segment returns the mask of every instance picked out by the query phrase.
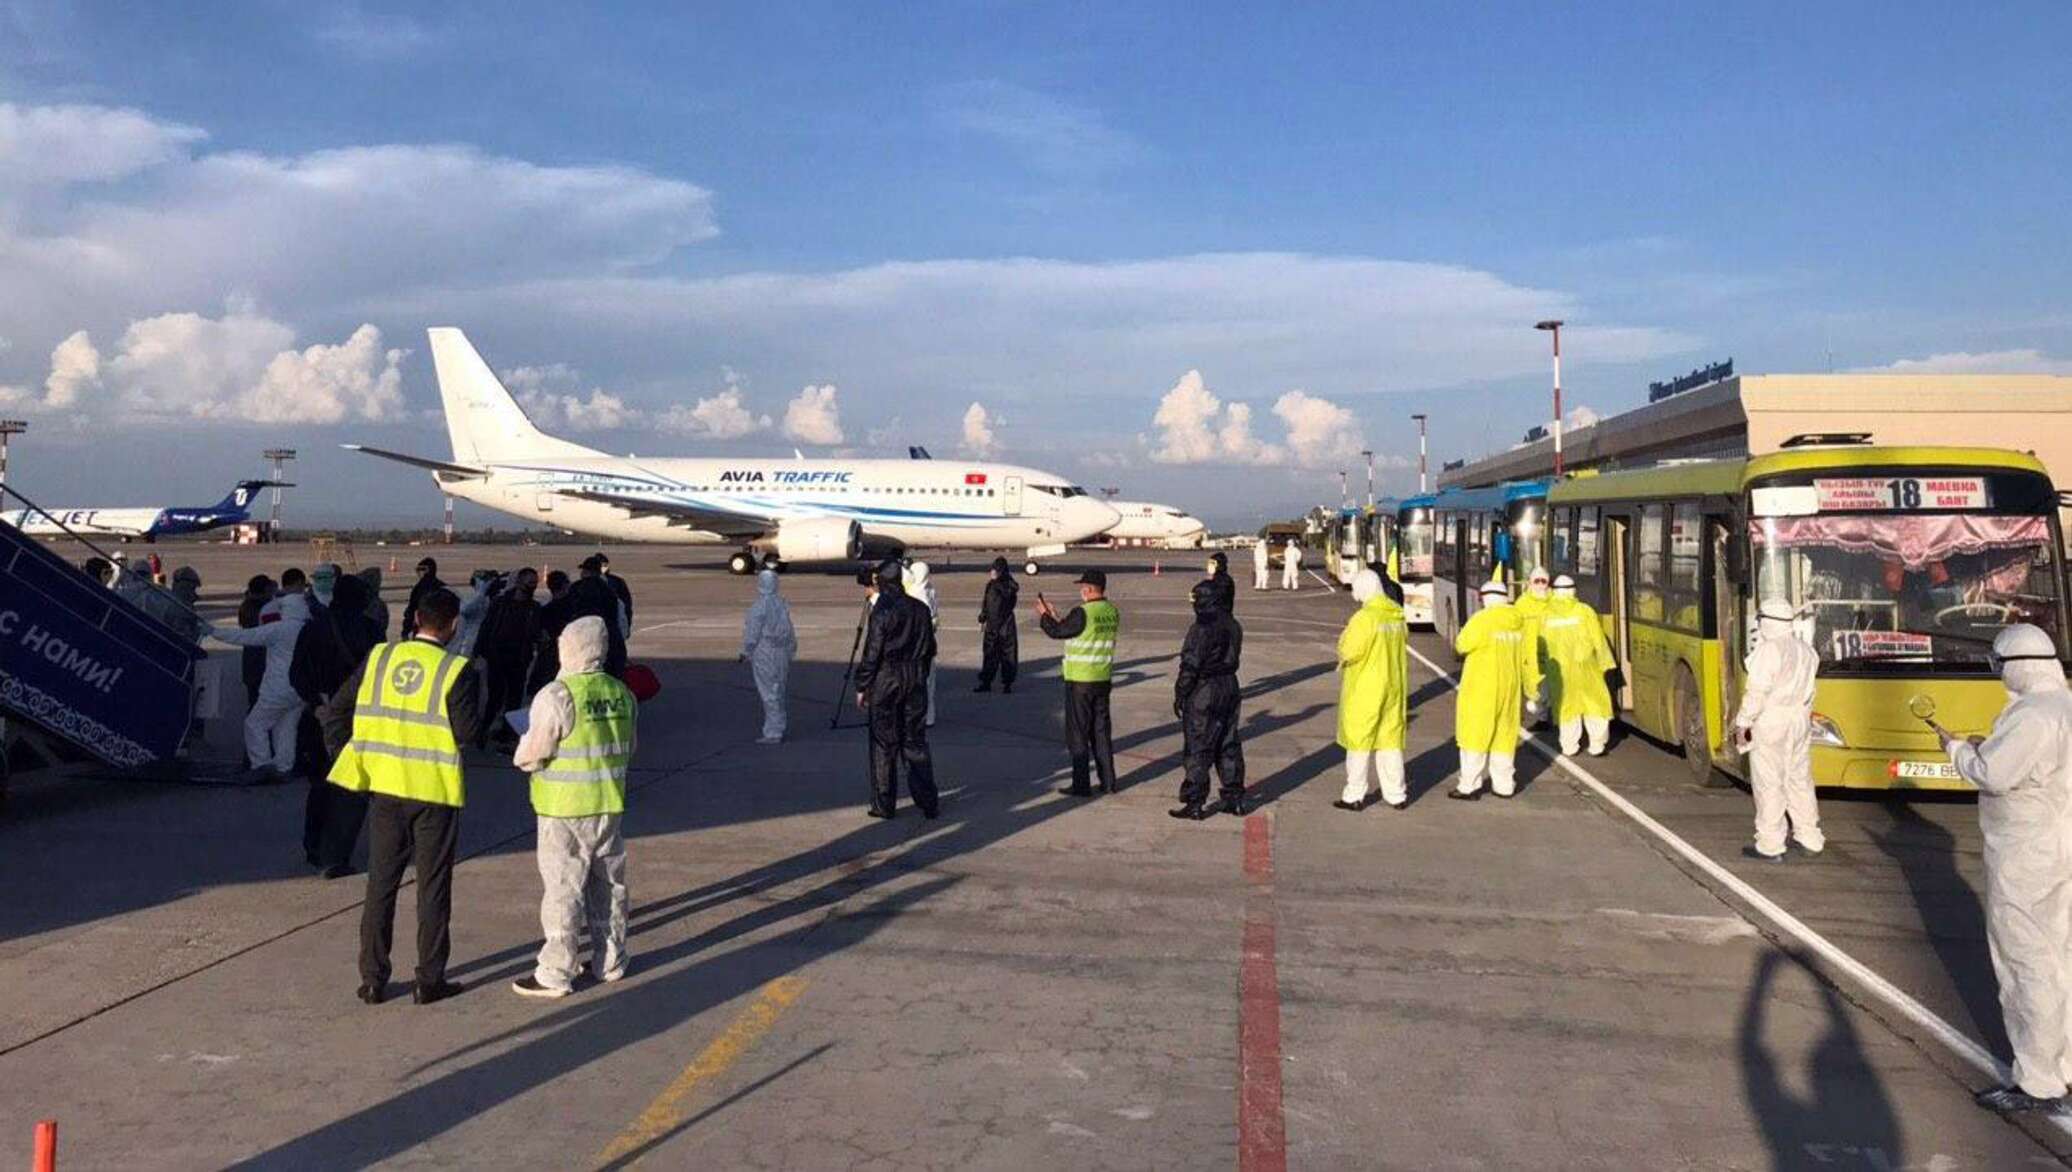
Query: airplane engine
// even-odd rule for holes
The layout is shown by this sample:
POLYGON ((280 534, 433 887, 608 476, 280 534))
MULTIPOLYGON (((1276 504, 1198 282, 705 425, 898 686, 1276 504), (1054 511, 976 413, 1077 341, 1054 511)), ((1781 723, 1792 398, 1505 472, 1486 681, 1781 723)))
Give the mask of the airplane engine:
POLYGON ((860 556, 862 541, 861 527, 856 521, 829 517, 784 520, 780 525, 774 544, 779 559, 786 563, 806 563, 856 560, 860 556))

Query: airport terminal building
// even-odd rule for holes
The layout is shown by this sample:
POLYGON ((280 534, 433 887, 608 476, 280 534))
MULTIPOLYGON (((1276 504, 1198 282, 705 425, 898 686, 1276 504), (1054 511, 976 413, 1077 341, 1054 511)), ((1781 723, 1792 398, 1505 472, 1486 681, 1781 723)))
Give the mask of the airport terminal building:
MULTIPOLYGON (((1868 433, 1870 442, 1882 445, 1970 445, 2031 451, 2046 464, 2059 488, 2072 488, 2072 376, 2029 374, 1735 374, 1725 362, 1677 380, 1652 385, 1648 405, 1566 433, 1562 439, 1565 471, 1635 466, 1668 459, 1741 456, 1774 452, 1794 436, 1825 433, 1868 433)), ((1443 468, 1438 479, 1440 487, 1476 487, 1551 475, 1554 442, 1547 436, 1497 454, 1443 468)))

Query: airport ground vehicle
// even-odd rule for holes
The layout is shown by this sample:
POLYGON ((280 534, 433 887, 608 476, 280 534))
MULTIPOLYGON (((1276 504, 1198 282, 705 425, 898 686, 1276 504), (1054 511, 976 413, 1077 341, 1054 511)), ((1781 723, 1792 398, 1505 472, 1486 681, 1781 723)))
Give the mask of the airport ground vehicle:
POLYGON ((1430 498, 1433 518, 1432 619, 1435 630, 1451 643, 1460 627, 1479 607, 1478 589, 1497 575, 1515 589, 1546 557, 1543 520, 1550 481, 1542 479, 1473 489, 1444 489, 1430 498))
POLYGON ((1619 666, 1615 699, 1624 723, 1684 750, 1694 781, 1718 784, 1747 770, 1727 735, 1738 698, 1759 603, 1780 598, 1801 611, 1800 626, 1823 660, 1815 702, 1813 767, 1817 785, 1862 788, 1969 789, 1944 759, 1919 710, 1959 734, 1985 732, 2005 700, 1986 653, 2002 626, 2034 622, 2066 648, 2065 575, 2056 494, 2042 463, 2025 453, 1977 448, 1849 446, 1798 446, 1752 458, 1687 461, 1558 481, 1544 500, 1544 522, 1513 556, 1519 566, 1545 556, 1554 572, 1574 575, 1581 598, 1602 613, 1619 666))
POLYGON ((1422 494, 1404 500, 1397 506, 1395 530, 1398 542, 1398 577, 1404 591, 1406 620, 1411 624, 1428 626, 1433 623, 1432 586, 1434 540, 1433 506, 1435 494, 1422 494))

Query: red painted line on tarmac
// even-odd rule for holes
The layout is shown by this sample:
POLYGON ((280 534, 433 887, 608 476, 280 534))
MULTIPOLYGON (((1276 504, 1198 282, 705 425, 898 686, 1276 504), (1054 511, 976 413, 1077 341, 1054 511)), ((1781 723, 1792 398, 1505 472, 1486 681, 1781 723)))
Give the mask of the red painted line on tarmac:
POLYGON ((1247 817, 1244 823, 1243 858, 1247 889, 1240 975, 1238 1166, 1241 1172, 1286 1172, 1280 1027, 1280 1005, 1276 961, 1276 919, 1272 882, 1272 816, 1267 811, 1247 817))

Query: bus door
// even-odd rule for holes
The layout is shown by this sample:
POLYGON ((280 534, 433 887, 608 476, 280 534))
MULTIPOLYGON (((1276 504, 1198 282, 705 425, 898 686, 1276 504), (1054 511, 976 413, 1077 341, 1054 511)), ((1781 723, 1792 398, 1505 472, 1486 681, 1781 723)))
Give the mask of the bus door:
POLYGON ((1606 513, 1602 520, 1606 582, 1604 594, 1608 604, 1611 623, 1611 639, 1618 672, 1618 687, 1615 700, 1618 711, 1629 712, 1633 709, 1632 668, 1630 626, 1631 608, 1629 584, 1630 554, 1630 527, 1627 519, 1606 513))
POLYGON ((1474 559, 1469 546, 1469 518, 1462 517, 1455 522, 1456 549, 1460 552, 1457 561, 1458 572, 1455 580, 1456 600, 1454 614, 1458 616, 1458 622, 1464 624, 1470 614, 1469 603, 1471 592, 1468 581, 1473 572, 1474 559))
POLYGON ((1732 561, 1730 555, 1731 531, 1725 518, 1707 518, 1707 538, 1713 568, 1712 583, 1720 658, 1719 689, 1723 725, 1730 722, 1739 705, 1747 638, 1747 595, 1729 572, 1732 561))

